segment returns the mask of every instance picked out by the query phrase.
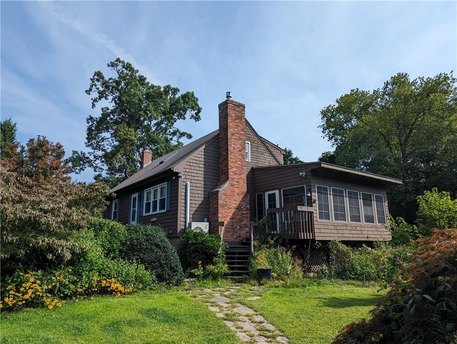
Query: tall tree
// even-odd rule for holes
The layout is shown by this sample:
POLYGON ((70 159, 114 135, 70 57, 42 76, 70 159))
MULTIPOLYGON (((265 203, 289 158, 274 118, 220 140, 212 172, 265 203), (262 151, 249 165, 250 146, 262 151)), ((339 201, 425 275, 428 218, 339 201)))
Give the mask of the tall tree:
POLYGON ((0 122, 0 157, 9 157, 14 150, 17 144, 16 137, 17 128, 15 123, 10 118, 0 122))
POLYGON ((72 231, 76 231, 87 225, 92 216, 101 215, 106 206, 105 197, 108 192, 106 185, 99 183, 84 184, 71 182, 67 169, 62 160, 64 149, 60 144, 50 142, 44 137, 29 140, 26 146, 22 146, 11 152, 11 156, 0 158, 2 170, 0 177, 0 197, 2 206, 0 210, 0 218, 2 226, 1 237, 1 246, 2 272, 12 272, 21 266, 25 268, 45 268, 53 264, 68 260, 74 252, 78 250, 78 246, 70 239, 72 231))
POLYGON ((451 73, 443 73, 427 78, 421 77, 411 80, 408 74, 399 73, 386 82, 383 87, 372 91, 353 90, 337 99, 335 104, 325 107, 321 112, 322 123, 321 127, 324 134, 335 146, 334 157, 337 164, 377 173, 385 174, 402 179, 404 184, 391 190, 390 204, 393 214, 403 216, 409 220, 414 220, 416 209, 416 196, 433 187, 448 191, 455 195, 457 191, 457 95, 456 80, 451 73))
POLYGON ((178 88, 167 85, 163 87, 151 84, 132 64, 118 58, 107 65, 114 76, 107 77, 100 71, 96 71, 93 75, 86 93, 91 96, 92 108, 99 108, 100 112, 99 116, 91 115, 87 118, 87 128, 86 145, 90 150, 88 154, 74 152, 71 161, 74 170, 78 170, 87 163, 98 172, 103 172, 111 185, 116 184, 136 172, 140 167, 140 161, 142 150, 146 147, 150 148, 155 156, 161 156, 173 150, 182 145, 181 138, 192 138, 190 133, 180 130, 176 125, 178 121, 184 120, 188 117, 195 121, 200 120, 201 108, 198 103, 198 99, 193 92, 180 93, 178 88))
POLYGON ((299 164, 304 162, 299 158, 294 155, 291 149, 285 148, 284 150, 283 163, 286 165, 295 164, 299 164))

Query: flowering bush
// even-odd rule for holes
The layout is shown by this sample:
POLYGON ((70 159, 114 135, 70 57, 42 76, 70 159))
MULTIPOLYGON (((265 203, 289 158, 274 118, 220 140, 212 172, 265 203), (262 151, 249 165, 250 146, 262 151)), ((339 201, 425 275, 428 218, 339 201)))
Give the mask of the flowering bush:
POLYGON ((198 261, 198 267, 189 271, 190 275, 199 279, 208 279, 217 280, 221 278, 225 275, 229 273, 230 271, 227 265, 223 256, 219 256, 213 259, 212 264, 204 265, 202 261, 198 261))
POLYGON ((81 278, 73 273, 72 269, 68 268, 58 271, 47 273, 42 271, 28 272, 18 272, 7 278, 2 285, 1 294, 0 308, 10 310, 17 310, 24 307, 40 307, 45 306, 50 309, 56 307, 60 307, 69 299, 96 294, 111 294, 119 297, 123 294, 129 293, 133 291, 133 287, 127 287, 114 278, 100 278, 96 275, 87 278, 81 278))

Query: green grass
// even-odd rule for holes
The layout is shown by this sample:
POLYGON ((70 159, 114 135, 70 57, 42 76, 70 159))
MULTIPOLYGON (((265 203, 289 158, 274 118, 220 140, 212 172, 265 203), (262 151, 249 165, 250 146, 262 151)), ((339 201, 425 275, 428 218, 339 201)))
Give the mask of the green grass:
POLYGON ((310 282, 310 286, 293 288, 267 287, 263 291, 249 292, 245 290, 237 299, 257 311, 265 317, 274 325, 282 330, 292 343, 301 344, 317 344, 330 343, 341 327, 357 319, 368 318, 370 310, 374 308, 376 301, 382 294, 377 286, 365 286, 359 284, 340 282, 316 281, 318 282, 310 282), (246 298, 253 295, 261 295, 260 300, 250 301, 246 298))
POLYGON ((15 343, 121 343, 239 343, 235 335, 200 302, 192 299, 180 291, 171 290, 165 291, 143 292, 121 297, 117 299, 113 297, 97 297, 92 300, 86 300, 64 305, 61 309, 50 310, 46 309, 29 309, 14 313, 7 314, 3 313, 0 326, 1 344, 15 343))

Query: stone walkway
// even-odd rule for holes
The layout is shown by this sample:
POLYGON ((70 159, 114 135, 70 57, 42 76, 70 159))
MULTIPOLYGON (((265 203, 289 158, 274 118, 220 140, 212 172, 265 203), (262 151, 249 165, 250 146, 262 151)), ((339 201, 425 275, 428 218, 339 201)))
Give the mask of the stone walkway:
MULTIPOLYGON (((222 288, 216 288, 212 289, 206 288, 189 290, 189 294, 205 303, 211 311, 215 313, 216 317, 223 319, 225 324, 238 336, 242 342, 249 343, 281 343, 279 344, 289 343, 288 338, 283 335, 280 331, 271 324, 262 316, 256 313, 254 310, 231 299, 241 288, 239 285, 235 285, 222 288)), ((253 287, 252 290, 254 292, 252 296, 248 297, 248 300, 256 300, 262 297, 255 292, 263 287, 253 287)))

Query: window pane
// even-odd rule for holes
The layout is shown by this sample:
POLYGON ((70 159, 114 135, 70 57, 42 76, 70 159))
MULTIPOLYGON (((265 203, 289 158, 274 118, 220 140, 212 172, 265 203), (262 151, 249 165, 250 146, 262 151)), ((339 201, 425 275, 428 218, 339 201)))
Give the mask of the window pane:
POLYGON ((151 202, 146 202, 145 205, 145 214, 149 214, 151 211, 151 202))
POLYGON ((383 196, 381 195, 375 195, 376 208, 377 218, 378 223, 383 224, 385 224, 386 223, 386 219, 384 207, 384 203, 383 196))
POLYGON ((344 200, 344 189, 332 188, 333 206, 334 215, 334 219, 337 221, 346 221, 345 201, 344 200))
POLYGON ((166 196, 166 186, 162 186, 161 188, 160 186, 160 198, 165 198, 166 196))
POLYGON ((153 200, 152 203, 152 212, 157 212, 158 208, 157 210, 158 201, 157 200, 153 200))
POLYGON ((352 222, 361 222, 360 211, 359 201, 358 192, 352 191, 347 191, 348 195, 349 210, 350 220, 352 222))
POLYGON ((260 221, 264 216, 264 200, 263 195, 264 194, 260 193, 256 195, 256 213, 257 221, 260 221))
POLYGON ((145 200, 146 202, 150 202, 151 200, 151 190, 148 190, 144 193, 146 194, 145 196, 145 200))
POLYGON ((164 211, 166 208, 166 198, 161 198, 159 201, 159 209, 157 210, 161 211, 164 211))
POLYGON ((305 207, 306 203, 305 188, 304 186, 299 186, 301 187, 297 187, 283 190, 283 205, 284 207, 300 205, 305 207))
POLYGON ((329 203, 328 188, 323 186, 317 186, 318 208, 319 215, 318 213, 318 215, 319 219, 324 220, 330 220, 330 212, 329 203))
POLYGON ((155 200, 159 199, 158 198, 158 188, 154 188, 153 191, 152 199, 155 200))
POLYGON ((245 158, 247 162, 251 161, 251 146, 249 141, 245 141, 245 158))
POLYGON ((362 200, 364 215, 364 221, 367 223, 374 223, 374 217, 373 208, 372 195, 367 193, 362 193, 362 200))

